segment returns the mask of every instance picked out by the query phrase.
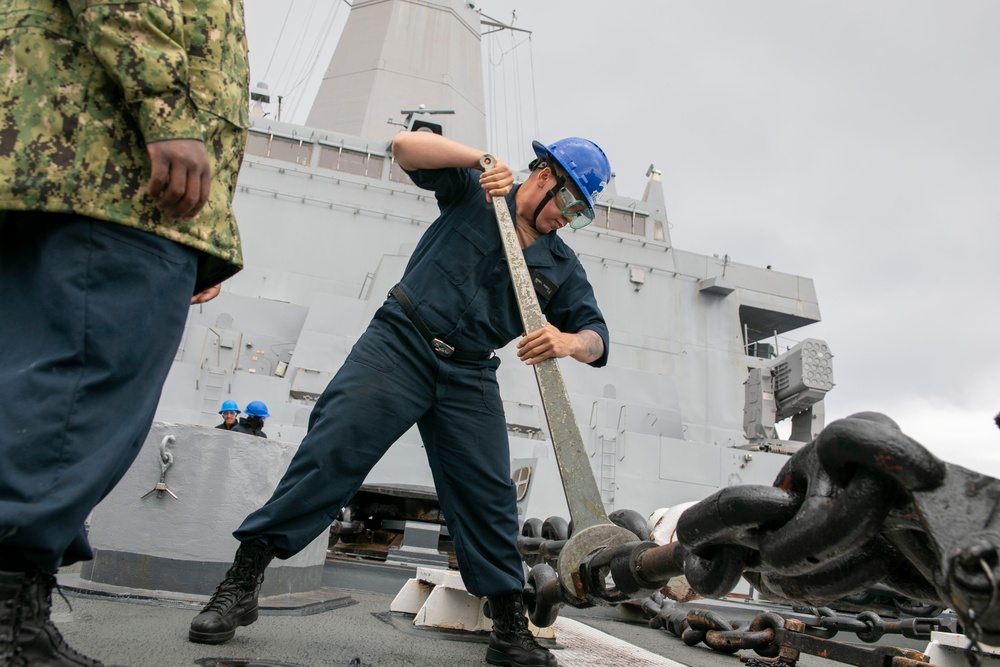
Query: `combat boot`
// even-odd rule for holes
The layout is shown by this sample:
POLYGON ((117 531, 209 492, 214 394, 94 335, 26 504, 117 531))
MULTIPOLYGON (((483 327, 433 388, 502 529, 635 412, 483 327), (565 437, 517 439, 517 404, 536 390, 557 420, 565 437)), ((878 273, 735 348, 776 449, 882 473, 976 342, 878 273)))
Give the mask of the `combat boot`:
POLYGON ((56 582, 55 576, 47 573, 39 572, 28 577, 26 585, 22 590, 23 616, 18 639, 20 655, 26 665, 35 665, 47 667, 103 667, 103 663, 82 654, 69 645, 51 619, 52 600, 51 595, 56 582))
POLYGON ((521 593, 517 592, 488 598, 490 615, 493 625, 486 657, 487 662, 494 665, 505 665, 513 667, 554 667, 558 664, 556 658, 545 648, 539 645, 529 630, 521 593))
POLYGON ((22 622, 24 611, 23 590, 27 583, 28 576, 23 573, 0 572, 0 667, 20 667, 26 664, 20 657, 20 650, 17 639, 22 622))
POLYGON ((198 643, 216 644, 226 642, 234 636, 237 627, 251 624, 258 619, 258 596, 266 568, 274 555, 258 542, 244 542, 237 550, 233 564, 209 601, 200 614, 192 620, 189 631, 189 640, 198 643))

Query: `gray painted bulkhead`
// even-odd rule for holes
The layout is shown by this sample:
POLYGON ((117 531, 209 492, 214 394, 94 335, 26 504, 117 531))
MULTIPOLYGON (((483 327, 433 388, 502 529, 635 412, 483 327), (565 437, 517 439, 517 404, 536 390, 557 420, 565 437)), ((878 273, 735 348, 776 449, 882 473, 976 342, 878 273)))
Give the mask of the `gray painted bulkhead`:
MULTIPOLYGON (((243 345, 241 354, 226 349, 226 392, 207 401, 201 423, 215 423, 215 399, 266 400, 273 416, 267 428, 273 437, 295 443, 302 437, 311 402, 340 366, 373 313, 402 272, 411 249, 438 212, 432 195, 400 180, 389 155, 356 138, 260 120, 254 126, 255 141, 240 176, 236 205, 247 250, 247 269, 226 284, 223 296, 193 312, 185 342, 165 393, 175 398, 160 405, 162 419, 177 420, 192 391, 192 377, 207 372, 193 368, 205 358, 219 359, 219 336, 206 330, 221 321, 233 323, 226 337, 243 345), (370 176, 321 167, 325 153, 365 150, 366 159, 382 161, 370 176), (260 154, 293 133, 300 138, 283 160, 260 154), (282 360, 288 365, 280 379, 272 372, 282 360)), ((743 433, 744 379, 753 359, 745 355, 741 307, 763 312, 780 324, 779 334, 820 318, 813 282, 805 278, 678 250, 654 236, 667 227, 661 185, 655 177, 650 181, 653 203, 613 194, 601 202, 614 217, 646 220, 639 234, 594 226, 561 233, 583 262, 611 328, 611 365, 603 370, 562 362, 575 409, 600 474, 598 450, 613 441, 618 454, 613 468, 615 492, 609 505, 647 512, 660 506, 699 498, 735 479, 770 483, 785 457, 758 452, 750 464, 726 448, 746 443, 743 433), (702 289, 705 282, 722 274, 734 290, 726 295, 702 289), (719 473, 703 474, 706 465, 719 473)), ((533 374, 504 349, 499 376, 511 424, 537 429, 533 439, 512 430, 512 457, 541 460, 535 479, 542 484, 551 454, 543 440, 545 429, 533 374)), ((372 472, 369 482, 432 485, 415 429, 406 435, 372 472)), ((528 514, 545 516, 564 507, 557 477, 551 480, 555 493, 533 495, 528 514)), ((198 391, 211 392, 207 379, 198 391)))
MULTIPOLYGON (((126 588, 210 595, 226 573, 239 543, 230 535, 249 513, 261 506, 271 495, 297 446, 245 434, 183 424, 155 423, 141 451, 123 479, 91 515, 89 536, 95 559, 84 562, 80 576, 85 580, 126 588), (172 494, 154 490, 161 475, 160 459, 164 450, 172 457, 164 480, 172 494), (173 439, 163 449, 164 438, 173 439)), ((320 586, 329 538, 323 534, 291 559, 273 561, 260 591, 263 597, 317 590, 320 586)))

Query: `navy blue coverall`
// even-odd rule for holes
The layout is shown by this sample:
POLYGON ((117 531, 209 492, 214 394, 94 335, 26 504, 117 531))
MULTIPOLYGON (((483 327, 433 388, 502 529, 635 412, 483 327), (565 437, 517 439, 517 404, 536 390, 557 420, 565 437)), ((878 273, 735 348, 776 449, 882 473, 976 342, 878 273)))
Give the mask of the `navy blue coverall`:
MULTIPOLYGON (((462 169, 409 171, 416 185, 435 191, 441 213, 416 246, 399 285, 430 333, 466 354, 484 353, 479 361, 439 357, 393 296, 384 303, 312 410, 307 434, 269 502, 248 517, 234 535, 240 542, 259 540, 281 559, 294 555, 325 530, 359 488, 370 470, 398 438, 416 422, 424 443, 438 495, 467 589, 476 596, 502 595, 524 589, 523 568, 515 545, 518 532, 515 488, 511 480, 506 424, 496 374, 500 361, 488 353, 507 344, 523 331, 493 208, 478 183, 478 171, 462 169)), ((554 232, 541 237, 523 251, 538 289, 540 304, 549 321, 563 332, 595 331, 603 338, 605 354, 590 365, 603 366, 607 361, 608 331, 584 270, 576 256, 554 232)), ((514 190, 505 198, 514 215, 514 190)))

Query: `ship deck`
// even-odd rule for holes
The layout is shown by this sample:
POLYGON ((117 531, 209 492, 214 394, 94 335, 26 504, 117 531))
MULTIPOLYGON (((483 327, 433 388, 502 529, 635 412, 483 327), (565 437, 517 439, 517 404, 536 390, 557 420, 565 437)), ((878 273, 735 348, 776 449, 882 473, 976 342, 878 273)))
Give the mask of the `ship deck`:
MULTIPOLYGON (((194 644, 187 640, 187 626, 207 598, 107 587, 95 591, 95 585, 79 579, 77 566, 58 573, 66 599, 54 595, 53 620, 73 647, 110 665, 145 667, 196 665, 203 667, 386 667, 484 664, 486 635, 414 628, 411 616, 388 611, 394 595, 413 573, 413 568, 329 561, 325 568, 323 584, 328 601, 317 614, 264 608, 257 623, 238 630, 233 640, 221 645, 194 644)), ((672 634, 626 618, 617 608, 565 609, 557 622, 555 644, 551 646, 562 667, 616 666, 641 667, 688 665, 700 667, 735 667, 740 664, 737 656, 717 653, 704 646, 689 647, 672 634)), ((841 664, 804 654, 798 663, 804 667, 832 666, 841 664)), ((922 650, 926 644, 896 637, 892 644, 922 650)))

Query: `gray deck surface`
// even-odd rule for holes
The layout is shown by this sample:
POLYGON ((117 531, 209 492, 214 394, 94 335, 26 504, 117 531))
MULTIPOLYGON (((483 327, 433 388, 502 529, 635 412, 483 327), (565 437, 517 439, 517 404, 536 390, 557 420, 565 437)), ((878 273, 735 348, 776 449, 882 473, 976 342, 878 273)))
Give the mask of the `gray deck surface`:
MULTIPOLYGON (((359 566, 330 563, 323 584, 349 596, 346 606, 310 615, 281 615, 265 611, 255 624, 238 630, 234 639, 222 645, 193 644, 187 640, 188 623, 201 608, 200 600, 125 600, 118 598, 83 596, 71 591, 67 597, 72 608, 56 594, 52 618, 73 647, 108 664, 152 667, 198 665, 202 667, 263 667, 274 665, 317 667, 353 665, 375 667, 450 665, 485 665, 485 636, 462 636, 413 628, 409 617, 388 612, 390 602, 409 572, 403 568, 359 566)), ((619 646, 609 647, 605 656, 593 644, 560 647, 558 632, 555 652, 563 667, 618 664, 633 667, 682 664, 703 667, 739 667, 739 657, 717 653, 703 646, 689 647, 666 631, 650 629, 641 623, 625 622, 617 609, 567 610, 562 616, 639 647, 636 656, 619 646)), ((840 664, 804 655, 799 663, 805 667, 832 666, 840 664)), ((72 569, 60 573, 61 586, 74 587, 81 582, 72 569)), ((921 643, 893 643, 923 649, 921 643)))

